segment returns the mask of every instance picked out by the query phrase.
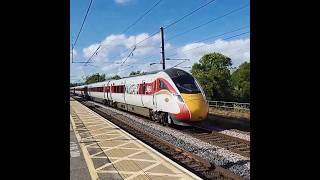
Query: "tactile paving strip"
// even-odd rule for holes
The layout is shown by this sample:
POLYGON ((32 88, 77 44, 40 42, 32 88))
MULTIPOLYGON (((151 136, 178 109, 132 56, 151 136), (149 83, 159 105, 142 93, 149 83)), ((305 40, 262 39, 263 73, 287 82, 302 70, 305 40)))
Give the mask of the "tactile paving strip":
POLYGON ((92 171, 91 173, 96 175, 94 179, 142 179, 201 179, 180 166, 165 158, 151 150, 150 148, 135 138, 129 135, 102 117, 76 101, 70 101, 71 111, 71 119, 73 128, 78 138, 79 143, 83 145, 79 146, 84 148, 87 153, 87 158, 90 162, 92 171))

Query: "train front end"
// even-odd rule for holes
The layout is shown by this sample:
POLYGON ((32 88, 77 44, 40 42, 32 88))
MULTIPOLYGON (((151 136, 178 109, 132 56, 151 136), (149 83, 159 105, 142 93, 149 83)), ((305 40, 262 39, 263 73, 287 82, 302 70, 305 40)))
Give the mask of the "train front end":
POLYGON ((201 87, 194 77, 188 73, 182 70, 178 69, 169 69, 165 71, 170 77, 178 90, 180 94, 175 96, 179 104, 180 108, 180 113, 174 115, 174 119, 182 122, 186 122, 188 121, 193 122, 197 122, 202 121, 207 119, 208 117, 209 108, 205 98, 205 95, 201 87))

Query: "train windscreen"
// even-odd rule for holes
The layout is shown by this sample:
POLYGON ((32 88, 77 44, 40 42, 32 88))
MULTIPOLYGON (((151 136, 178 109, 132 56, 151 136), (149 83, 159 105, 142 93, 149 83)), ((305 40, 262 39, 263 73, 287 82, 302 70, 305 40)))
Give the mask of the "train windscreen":
POLYGON ((180 93, 201 93, 201 92, 195 81, 195 79, 188 73, 182 70, 176 69, 167 69, 169 70, 165 70, 165 71, 170 77, 173 81, 178 89, 179 89, 180 93))

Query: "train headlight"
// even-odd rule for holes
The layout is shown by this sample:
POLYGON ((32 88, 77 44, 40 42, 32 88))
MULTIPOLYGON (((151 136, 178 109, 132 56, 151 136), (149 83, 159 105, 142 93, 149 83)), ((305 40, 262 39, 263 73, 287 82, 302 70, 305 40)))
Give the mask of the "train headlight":
POLYGON ((177 101, 183 103, 184 103, 184 102, 181 96, 176 94, 173 95, 176 100, 177 101))

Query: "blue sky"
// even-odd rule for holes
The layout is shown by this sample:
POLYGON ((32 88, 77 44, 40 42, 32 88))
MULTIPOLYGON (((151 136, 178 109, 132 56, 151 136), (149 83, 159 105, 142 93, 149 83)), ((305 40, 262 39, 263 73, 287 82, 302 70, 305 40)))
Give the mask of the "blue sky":
MULTIPOLYGON (((74 51, 74 61, 86 61, 96 48, 99 43, 103 44, 98 54, 93 58, 93 62, 88 67, 78 63, 70 63, 71 71, 71 82, 80 82, 82 77, 98 72, 111 76, 117 74, 124 76, 128 75, 132 71, 140 70, 147 71, 161 69, 161 65, 156 65, 150 66, 150 62, 159 62, 160 56, 160 36, 157 35, 140 44, 129 59, 121 65, 115 62, 121 62, 126 58, 130 51, 123 52, 156 31, 159 31, 160 26, 165 26, 211 0, 162 0, 151 12, 135 25, 122 35, 123 30, 132 23, 148 9, 159 0, 93 0, 92 5, 74 51)), ((203 54, 210 52, 220 52, 230 57, 235 67, 241 63, 250 59, 250 33, 244 34, 240 36, 225 40, 223 39, 239 34, 250 31, 250 5, 236 12, 169 41, 165 40, 167 57, 174 58, 187 58, 191 61, 182 64, 181 68, 188 70, 191 65, 199 60, 203 54), (205 42, 193 43, 193 42, 240 28, 244 27, 243 29, 220 37, 211 39, 205 42)), ((233 10, 249 4, 249 0, 217 0, 167 29, 165 29, 165 38, 170 40, 170 37, 225 14, 233 10)), ((79 30, 90 0, 71 0, 70 25, 70 44, 73 42, 79 30)), ((176 64, 180 61, 168 61, 167 68, 176 64)))

